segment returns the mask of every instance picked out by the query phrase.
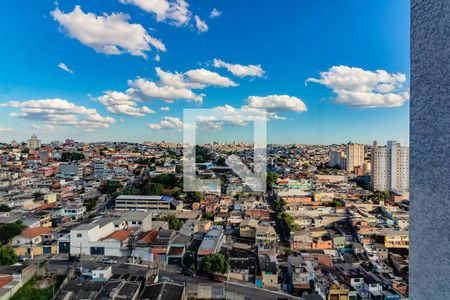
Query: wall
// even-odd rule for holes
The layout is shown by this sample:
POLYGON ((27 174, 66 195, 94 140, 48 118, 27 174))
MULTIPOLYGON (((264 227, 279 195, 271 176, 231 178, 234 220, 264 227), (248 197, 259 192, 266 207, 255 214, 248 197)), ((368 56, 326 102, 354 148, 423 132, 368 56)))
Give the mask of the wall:
POLYGON ((450 160, 449 156, 450 142, 449 134, 450 130, 450 16, 450 0, 411 0, 411 81, 410 122, 411 179, 410 216, 411 220, 410 275, 410 299, 450 299, 450 290, 448 286, 450 275, 450 264, 448 260, 450 256, 449 238, 450 232, 449 222, 450 200, 450 160))

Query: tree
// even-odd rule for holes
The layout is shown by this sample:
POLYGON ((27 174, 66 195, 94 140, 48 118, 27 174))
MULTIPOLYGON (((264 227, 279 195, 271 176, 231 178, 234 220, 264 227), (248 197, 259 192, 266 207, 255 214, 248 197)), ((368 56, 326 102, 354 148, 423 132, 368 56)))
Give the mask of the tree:
POLYGON ((201 192, 196 191, 194 192, 187 192, 186 197, 186 202, 189 203, 200 202, 203 198, 201 192))
POLYGON ((28 154, 30 150, 30 149, 26 147, 27 148, 23 148, 21 151, 21 153, 26 154, 28 154))
POLYGON ((146 184, 143 189, 143 193, 147 195, 160 195, 162 194, 164 190, 164 186, 162 184, 158 183, 148 183, 150 184, 146 184))
POLYGON ((381 201, 385 201, 389 199, 389 192, 385 191, 375 191, 370 197, 373 201, 373 202, 377 204, 381 202, 381 201))
POLYGON ((183 258, 183 260, 182 262, 185 267, 190 268, 194 265, 195 261, 195 259, 191 253, 186 253, 183 258))
POLYGON ((286 201, 283 199, 278 199, 280 200, 276 200, 274 203, 275 207, 277 211, 281 211, 284 207, 286 205, 286 201))
POLYGON ((276 173, 272 172, 268 172, 267 177, 267 182, 272 183, 270 184, 275 183, 276 183, 278 179, 278 175, 276 173))
POLYGON ((62 155, 62 156, 61 160, 66 162, 71 161, 76 161, 81 160, 85 158, 84 154, 76 152, 64 152, 62 155))
POLYGON ((162 218, 163 221, 167 221, 169 225, 169 229, 174 230, 179 230, 183 224, 183 221, 182 221, 174 216, 175 215, 167 215, 162 218))
POLYGON ((103 194, 113 194, 117 192, 122 186, 120 182, 116 180, 108 180, 107 182, 100 187, 100 192, 103 194))
POLYGON ((219 273, 223 274, 227 272, 229 267, 228 262, 225 257, 222 253, 212 253, 214 254, 209 254, 204 257, 202 261, 202 263, 201 270, 207 273, 211 274, 215 273, 219 273))
POLYGON ((11 265, 17 262, 18 260, 17 256, 13 249, 10 245, 4 245, 0 247, 0 265, 3 266, 11 265))
POLYGON ((8 205, 4 204, 0 204, 0 212, 7 212, 11 211, 11 209, 8 205))
POLYGON ((226 159, 223 157, 219 157, 216 161, 216 165, 220 166, 224 166, 228 165, 226 163, 226 159))
POLYGON ((203 214, 203 218, 209 220, 213 220, 214 218, 214 213, 212 212, 204 212, 203 214))
POLYGON ((0 227, 0 242, 4 244, 8 242, 14 237, 20 234, 25 227, 20 219, 18 221, 10 223, 5 224, 1 226, 0 227))
POLYGON ((171 196, 176 199, 179 200, 180 200, 181 196, 181 189, 178 187, 176 187, 172 189, 172 191, 171 196))

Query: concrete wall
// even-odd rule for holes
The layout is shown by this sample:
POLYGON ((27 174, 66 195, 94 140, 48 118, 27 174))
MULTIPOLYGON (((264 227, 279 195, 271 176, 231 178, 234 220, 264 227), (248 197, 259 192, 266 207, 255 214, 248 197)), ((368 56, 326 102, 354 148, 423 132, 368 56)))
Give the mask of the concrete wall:
POLYGON ((410 299, 450 299, 450 290, 448 284, 450 280, 450 248, 449 244, 450 230, 450 175, 450 13, 450 0, 411 0, 411 97, 410 108, 411 128, 410 132, 411 160, 411 186, 410 209, 411 226, 410 269, 410 299))

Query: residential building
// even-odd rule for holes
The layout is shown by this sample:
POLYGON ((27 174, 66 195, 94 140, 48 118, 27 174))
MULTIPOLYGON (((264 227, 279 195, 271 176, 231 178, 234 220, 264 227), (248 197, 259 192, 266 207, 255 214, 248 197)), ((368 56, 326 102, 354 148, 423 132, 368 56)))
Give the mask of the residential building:
POLYGON ((346 146, 346 171, 350 173, 354 173, 354 168, 357 167, 363 166, 364 162, 364 146, 365 145, 361 144, 348 143, 346 146))
POLYGON ((28 141, 27 139, 27 147, 31 150, 37 149, 41 147, 41 139, 40 141, 34 133, 28 141))
POLYGON ((341 169, 347 168, 346 167, 346 156, 345 152, 341 151, 331 151, 330 156, 330 161, 329 166, 332 167, 338 167, 341 169))
POLYGON ((374 142, 372 149, 371 166, 371 182, 373 190, 388 191, 402 193, 409 192, 409 147, 403 147, 395 141, 388 141, 386 146, 378 146, 377 142, 374 142))

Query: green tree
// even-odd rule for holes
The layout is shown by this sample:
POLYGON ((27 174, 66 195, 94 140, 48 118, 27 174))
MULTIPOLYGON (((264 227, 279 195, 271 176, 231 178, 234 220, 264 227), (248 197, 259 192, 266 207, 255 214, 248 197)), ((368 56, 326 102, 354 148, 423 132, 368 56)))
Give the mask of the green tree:
POLYGON ((171 196, 176 199, 179 200, 181 199, 181 189, 178 187, 176 187, 172 189, 172 191, 171 196))
POLYGON ((4 204, 0 204, 0 212, 7 212, 11 211, 11 209, 8 205, 4 204))
POLYGON ((0 240, 2 244, 8 243, 12 238, 20 234, 25 227, 20 219, 18 221, 10 223, 5 224, 0 226, 0 240))
POLYGON ((213 220, 214 218, 214 213, 212 212, 204 212, 203 214, 203 218, 207 220, 213 220))
POLYGON ((122 185, 119 181, 115 180, 108 180, 107 182, 103 184, 100 188, 100 192, 103 194, 113 194, 117 192, 122 186, 122 185))
POLYGON ((219 157, 216 161, 216 165, 221 166, 227 166, 226 161, 227 160, 223 157, 219 157))
POLYGON ((276 173, 272 172, 268 172, 267 175, 267 183, 272 185, 276 183, 279 177, 276 173))
POLYGON ((87 211, 91 211, 94 210, 97 204, 98 199, 97 198, 93 198, 91 199, 90 199, 86 201, 85 200, 86 209, 87 211))
POLYGON ((275 208, 277 211, 281 211, 284 207, 286 205, 286 201, 284 199, 281 199, 277 200, 274 202, 275 208))
POLYGON ((3 266, 11 265, 17 262, 18 260, 17 256, 13 249, 10 245, 4 245, 0 247, 0 265, 3 266))
POLYGON ((164 190, 164 186, 162 184, 158 183, 148 183, 150 184, 146 184, 143 189, 143 193, 146 195, 160 195, 162 194, 164 190))
POLYGON ((190 268, 194 265, 195 261, 195 260, 194 256, 190 253, 186 253, 183 258, 183 260, 182 262, 185 267, 190 268))
POLYGON ((214 254, 209 254, 204 257, 202 261, 201 270, 209 274, 218 273, 225 274, 228 270, 229 266, 228 262, 225 257, 222 253, 212 253, 214 254))
POLYGON ((197 192, 187 192, 186 197, 186 202, 189 203, 200 202, 203 198, 203 196, 201 192, 195 191, 197 192))
POLYGON ((385 201, 389 199, 389 192, 385 191, 376 191, 370 196, 370 200, 371 198, 373 202, 377 204, 381 202, 381 201, 385 201))
POLYGON ((61 160, 67 162, 72 161, 76 161, 81 160, 85 158, 84 154, 76 152, 64 152, 62 155, 62 156, 61 160))
POLYGON ((173 215, 167 215, 162 218, 163 221, 167 221, 169 225, 169 229, 174 230, 178 230, 182 227, 183 223, 183 221, 177 218, 173 215))
POLYGON ((30 149, 26 147, 27 148, 23 148, 21 151, 21 153, 28 154, 30 150, 30 149))

